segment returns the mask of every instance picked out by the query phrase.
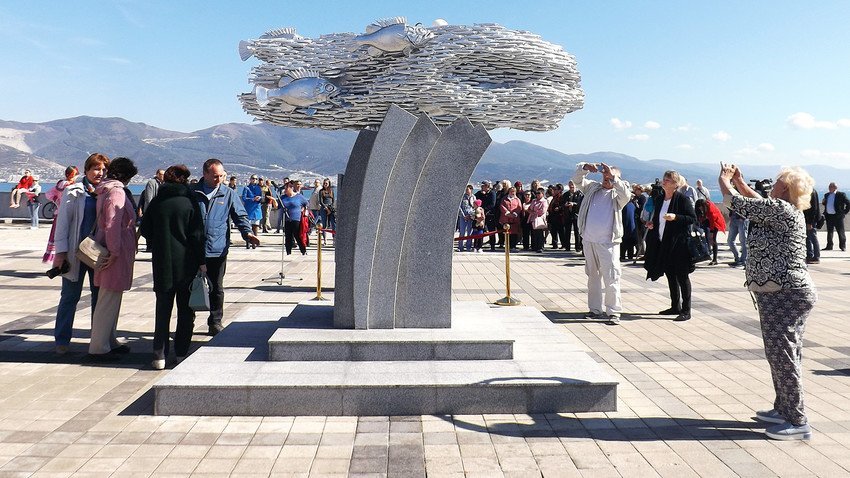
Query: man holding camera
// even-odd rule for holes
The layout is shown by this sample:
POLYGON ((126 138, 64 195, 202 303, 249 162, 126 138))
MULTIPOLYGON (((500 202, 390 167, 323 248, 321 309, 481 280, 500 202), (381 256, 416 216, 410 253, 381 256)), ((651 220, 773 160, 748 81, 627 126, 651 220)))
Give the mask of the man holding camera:
POLYGON ((619 324, 622 307, 620 292, 621 268, 619 258, 619 251, 623 235, 622 209, 632 199, 629 183, 621 180, 619 169, 603 164, 579 163, 572 180, 578 190, 585 194, 578 212, 578 226, 582 239, 585 261, 585 271, 588 277, 588 304, 590 311, 587 317, 596 320, 606 319, 610 325, 619 324), (588 179, 588 173, 602 172, 602 182, 588 179), (605 311, 603 312, 603 293, 605 311))

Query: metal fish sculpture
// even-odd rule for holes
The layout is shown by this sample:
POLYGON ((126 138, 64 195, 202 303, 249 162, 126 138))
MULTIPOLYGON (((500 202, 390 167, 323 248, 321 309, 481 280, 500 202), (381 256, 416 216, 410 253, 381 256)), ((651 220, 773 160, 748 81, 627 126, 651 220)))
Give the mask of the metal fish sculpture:
POLYGON ((327 130, 368 128, 380 126, 391 104, 395 104, 414 114, 427 113, 437 126, 448 126, 462 116, 488 129, 511 128, 529 131, 548 131, 556 128, 565 115, 583 107, 584 95, 575 58, 558 45, 547 42, 532 32, 511 30, 497 24, 452 25, 440 20, 429 27, 409 26, 402 16, 371 25, 365 34, 335 33, 309 38, 297 36, 294 29, 273 30, 256 39, 244 42, 239 55, 250 54, 260 62, 249 71, 249 82, 256 86, 253 92, 238 95, 244 110, 259 121, 282 126, 319 128, 327 130), (312 70, 316 73, 308 79, 298 70, 312 70), (398 31, 411 32, 400 37, 398 31))
POLYGON ((367 26, 365 34, 354 37, 355 49, 368 44, 367 55, 374 56, 389 53, 401 52, 407 57, 414 48, 419 47, 434 37, 433 33, 419 24, 412 26, 407 24, 406 17, 394 17, 380 20, 367 26))
MULTIPOLYGON (((296 28, 292 27, 288 27, 284 28, 279 28, 268 31, 259 37, 261 39, 266 39, 283 38, 292 39, 303 38, 296 34, 296 28)), ((244 61, 248 60, 254 54, 253 50, 255 45, 254 42, 243 41, 239 41, 239 51, 241 59, 244 61)))
POLYGON ((316 109, 306 107, 327 103, 334 105, 340 105, 333 99, 340 94, 341 90, 331 82, 323 78, 315 71, 302 69, 290 72, 288 76, 280 79, 278 84, 279 88, 269 89, 259 85, 255 86, 254 93, 257 99, 257 103, 262 107, 268 106, 272 98, 276 98, 282 101, 278 109, 285 112, 294 111, 300 108, 307 108, 303 112, 309 116, 315 113, 316 109))

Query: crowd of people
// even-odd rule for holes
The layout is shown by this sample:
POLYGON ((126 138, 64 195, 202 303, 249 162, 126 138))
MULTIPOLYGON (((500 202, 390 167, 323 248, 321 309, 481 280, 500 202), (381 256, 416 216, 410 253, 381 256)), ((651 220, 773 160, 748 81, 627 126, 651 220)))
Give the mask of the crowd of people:
MULTIPOLYGON (((552 248, 570 249, 570 230, 576 228, 575 247, 584 257, 587 280, 587 319, 620 324, 622 309, 620 294, 621 260, 642 255, 648 281, 666 276, 672 305, 658 314, 675 316, 676 322, 692 319, 690 274, 694 272, 697 259, 690 245, 697 230, 704 231, 712 265, 717 263, 717 233, 726 230, 726 221, 700 180, 695 189, 675 170, 666 171, 661 180, 647 188, 624 181, 618 168, 604 164, 580 163, 566 190, 559 183, 544 190, 535 180, 526 192, 521 183, 502 182, 495 192, 490 181, 484 181, 476 194, 468 185, 459 209, 460 235, 467 235, 471 219, 473 232, 485 230, 496 231, 506 224, 512 238, 501 247, 516 248, 522 237, 523 249, 542 252, 544 232, 548 232, 552 248), (601 180, 587 177, 601 172, 601 180)), ((718 182, 735 233, 728 235, 736 266, 745 264, 745 285, 753 295, 760 320, 765 350, 775 389, 773 408, 756 412, 757 419, 772 424, 765 431, 768 437, 779 440, 810 439, 811 433, 803 406, 802 373, 802 338, 808 316, 818 297, 808 269, 813 257, 812 237, 822 219, 812 177, 800 168, 784 168, 769 191, 757 191, 747 184, 738 166, 722 164, 718 182), (733 242, 737 235, 743 242, 740 256, 733 242)), ((850 204, 833 183, 822 203, 825 213, 841 217, 840 226, 833 217, 833 229, 838 233, 840 249, 845 250, 843 218, 850 210, 850 204)), ((490 249, 500 246, 495 237, 490 235, 490 249)), ((470 250, 468 242, 459 244, 459 251, 470 250)), ((482 245, 479 241, 472 249, 480 252, 482 245)), ((827 249, 833 245, 830 229, 827 249)))
POLYGON ((87 357, 93 362, 115 362, 131 350, 117 338, 117 325, 123 293, 131 288, 139 235, 144 237, 152 257, 153 287, 156 299, 152 367, 163 370, 169 357, 171 316, 176 302, 177 316, 174 350, 178 361, 188 354, 194 328, 195 312, 190 305, 190 283, 199 275, 209 280, 208 333, 213 336, 223 330, 224 280, 232 226, 238 231, 249 249, 260 245, 259 230, 270 231, 270 210, 280 208, 279 230, 283 228, 288 255, 296 243, 302 254, 306 254, 306 229, 301 218, 322 217, 321 224, 334 228, 334 192, 329 178, 321 186, 317 180, 309 200, 301 192, 301 181, 287 179, 280 186, 252 175, 249 184, 239 192, 233 175, 227 185, 224 166, 219 159, 210 159, 203 163, 201 180, 192 181, 190 170, 184 165, 175 165, 157 172, 146 184, 138 204, 127 185, 139 173, 133 161, 123 157, 112 159, 97 153, 86 158, 81 182, 76 181, 77 168, 69 167, 56 197, 58 208, 44 260, 55 266, 48 274, 62 275, 62 285, 54 332, 56 354, 68 353, 72 335, 74 318, 86 276, 91 293, 91 336, 87 357), (78 256, 81 241, 90 236, 108 251, 91 268, 78 256))

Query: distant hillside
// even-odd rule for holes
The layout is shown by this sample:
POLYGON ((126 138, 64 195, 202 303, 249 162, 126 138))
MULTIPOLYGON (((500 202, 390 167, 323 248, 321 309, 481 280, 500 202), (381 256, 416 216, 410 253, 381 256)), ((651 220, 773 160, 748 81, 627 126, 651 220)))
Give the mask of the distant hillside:
MULTIPOLYGON (((124 156, 132 158, 140 169, 139 182, 152 176, 156 169, 184 162, 198 176, 202 162, 211 157, 222 159, 229 173, 244 178, 253 172, 276 180, 291 174, 306 181, 343 172, 357 133, 352 131, 332 131, 280 127, 263 124, 224 124, 191 133, 170 131, 118 118, 100 118, 84 116, 42 123, 0 122, 0 181, 17 181, 26 167, 49 180, 57 180, 67 165, 81 165, 90 152, 101 152, 109 157, 124 156)), ((701 177, 711 189, 715 188, 718 166, 714 164, 681 164, 659 159, 647 161, 612 152, 600 152, 588 154, 566 154, 522 141, 511 141, 504 144, 492 142, 470 180, 477 185, 482 179, 508 179, 525 183, 535 178, 550 182, 568 182, 578 161, 605 162, 620 167, 626 179, 633 182, 649 183, 668 169, 676 169, 692 181, 701 177)), ((850 185, 850 171, 826 166, 809 167, 819 185, 834 181, 850 185)), ((773 177, 778 170, 777 166, 747 166, 748 179, 773 177)))

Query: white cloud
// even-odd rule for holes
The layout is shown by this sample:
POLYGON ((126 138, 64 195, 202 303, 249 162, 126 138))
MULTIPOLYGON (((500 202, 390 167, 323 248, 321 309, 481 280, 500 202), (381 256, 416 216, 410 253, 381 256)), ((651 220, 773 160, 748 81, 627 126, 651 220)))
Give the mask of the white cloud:
POLYGON ((764 153, 769 153, 775 151, 775 147, 771 144, 767 143, 762 143, 755 147, 751 147, 749 146, 740 150, 735 153, 738 155, 751 156, 755 156, 764 153))
POLYGON ((712 135, 713 138, 723 142, 727 141, 732 138, 729 134, 722 130, 717 132, 712 135))
POLYGON ((839 160, 850 161, 850 152, 823 152, 819 150, 810 149, 800 151, 800 155, 808 160, 839 160))
POLYGON ((608 122, 618 130, 628 129, 632 126, 632 122, 630 121, 622 121, 618 118, 613 118, 608 122))
POLYGON ((677 145, 677 149, 690 150, 694 147, 688 144, 682 144, 678 146, 677 145))
POLYGON ((787 126, 794 129, 836 129, 840 127, 850 127, 850 119, 843 118, 836 121, 837 122, 823 121, 819 121, 815 119, 813 115, 803 112, 799 112, 789 116, 786 120, 787 126))
POLYGON ((636 135, 632 135, 628 136, 628 139, 632 140, 641 141, 645 141, 649 140, 649 135, 645 134, 634 134, 636 135))
POLYGON ((658 122, 652 121, 651 120, 644 123, 644 127, 648 129, 656 129, 660 128, 660 124, 658 122))
POLYGON ((685 132, 694 131, 698 129, 691 124, 689 122, 688 124, 676 127, 675 130, 678 131, 685 132))

